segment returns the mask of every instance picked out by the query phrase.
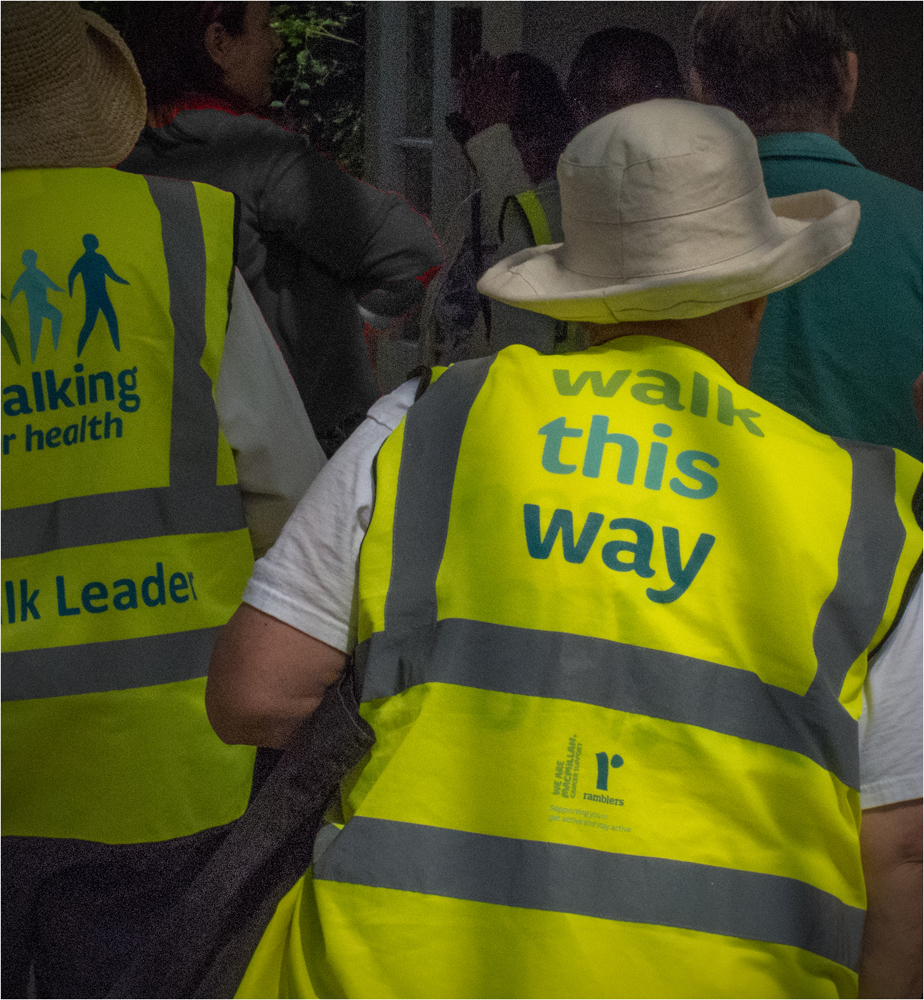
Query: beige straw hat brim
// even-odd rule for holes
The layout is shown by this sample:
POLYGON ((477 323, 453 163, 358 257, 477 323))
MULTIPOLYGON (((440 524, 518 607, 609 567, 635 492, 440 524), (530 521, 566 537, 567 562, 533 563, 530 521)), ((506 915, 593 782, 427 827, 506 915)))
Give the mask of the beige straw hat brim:
POLYGON ((74 2, 19 2, 2 4, 2 129, 0 135, 3 168, 97 166, 113 166, 132 150, 146 119, 145 89, 129 50, 116 30, 101 18, 74 2))
POLYGON ((493 266, 478 283, 479 291, 495 299, 565 321, 605 323, 698 317, 785 288, 817 271, 849 248, 859 221, 860 205, 827 190, 767 199, 755 142, 749 131, 730 112, 679 101, 654 101, 615 113, 584 130, 599 129, 597 137, 579 134, 562 156, 559 168, 565 243, 526 249, 493 266), (649 159, 640 156, 640 147, 649 150, 649 159))

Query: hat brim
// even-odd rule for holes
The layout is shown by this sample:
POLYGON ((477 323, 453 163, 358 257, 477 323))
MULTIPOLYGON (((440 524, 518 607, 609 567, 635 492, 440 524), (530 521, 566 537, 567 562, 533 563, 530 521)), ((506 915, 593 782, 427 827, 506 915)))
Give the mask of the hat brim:
POLYGON ((847 250, 851 244, 860 219, 860 205, 828 190, 821 190, 769 200, 777 222, 777 233, 769 240, 736 258, 685 272, 645 277, 611 285, 608 279, 580 274, 564 266, 564 244, 531 247, 503 260, 486 272, 478 283, 478 290, 491 298, 564 321, 603 323, 692 318, 765 296, 808 277, 847 250))
POLYGON ((95 13, 73 4, 49 3, 19 3, 3 9, 3 73, 2 106, 3 127, 0 137, 3 168, 80 167, 113 166, 125 158, 134 146, 145 123, 147 111, 145 89, 131 53, 116 29, 95 13), (66 65, 53 61, 62 45, 74 55, 66 65))

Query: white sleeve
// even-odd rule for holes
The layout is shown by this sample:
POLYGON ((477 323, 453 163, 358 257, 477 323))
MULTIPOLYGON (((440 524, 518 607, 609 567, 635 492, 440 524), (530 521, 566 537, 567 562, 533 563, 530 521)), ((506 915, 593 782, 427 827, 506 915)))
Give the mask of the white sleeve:
POLYGON ((374 498, 373 462, 380 448, 413 403, 418 383, 415 378, 375 403, 363 422, 326 465, 306 493, 271 550, 257 562, 243 596, 243 601, 345 653, 355 646, 356 620, 354 601, 356 574, 360 546, 370 523, 374 498))
POLYGON ((864 809, 920 798, 922 794, 922 662, 924 658, 922 639, 922 584, 919 578, 904 614, 892 634, 871 663, 864 691, 864 707, 860 722, 861 804, 864 809))
POLYGON ((262 555, 274 541, 307 488, 326 462, 289 370, 244 279, 236 269, 229 321, 221 367, 216 387, 216 407, 221 428, 232 449, 255 554, 262 555))
POLYGON ((521 158, 508 126, 502 123, 491 126, 473 136, 467 143, 465 148, 478 176, 482 192, 481 214, 483 230, 490 235, 491 245, 496 244, 502 209, 507 197, 518 194, 535 186, 523 167, 521 158))

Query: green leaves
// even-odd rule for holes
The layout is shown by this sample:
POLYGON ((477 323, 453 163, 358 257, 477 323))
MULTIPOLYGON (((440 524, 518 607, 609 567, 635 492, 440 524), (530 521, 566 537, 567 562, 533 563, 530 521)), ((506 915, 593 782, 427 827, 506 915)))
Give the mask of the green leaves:
POLYGON ((279 3, 275 8, 273 23, 284 45, 278 58, 273 87, 274 106, 282 109, 286 127, 307 135, 315 145, 353 174, 361 175, 363 166, 363 123, 364 27, 363 4, 356 2, 279 3))
MULTIPOLYGON (((318 148, 354 175, 362 176, 364 139, 363 122, 365 54, 364 49, 364 4, 359 2, 293 2, 273 4, 273 24, 284 44, 276 63, 273 84, 273 105, 277 108, 286 127, 306 135, 318 148)), ((93 2, 81 0, 81 5, 99 14, 121 31, 125 27, 129 6, 128 2, 93 2)))

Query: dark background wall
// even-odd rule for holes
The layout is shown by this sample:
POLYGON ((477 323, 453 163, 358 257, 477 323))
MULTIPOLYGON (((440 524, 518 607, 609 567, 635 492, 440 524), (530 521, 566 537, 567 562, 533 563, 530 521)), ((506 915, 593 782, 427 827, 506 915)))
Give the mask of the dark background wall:
MULTIPOLYGON (((915 2, 842 2, 839 6, 853 36, 859 57, 860 79, 854 111, 843 122, 842 141, 865 166, 921 189, 922 181, 922 4, 915 2)), ((544 3, 523 3, 523 49, 549 61, 564 79, 581 40, 592 32, 614 24, 657 32, 673 44, 684 71, 688 68, 690 27, 700 3, 692 2, 566 2, 544 3)))

